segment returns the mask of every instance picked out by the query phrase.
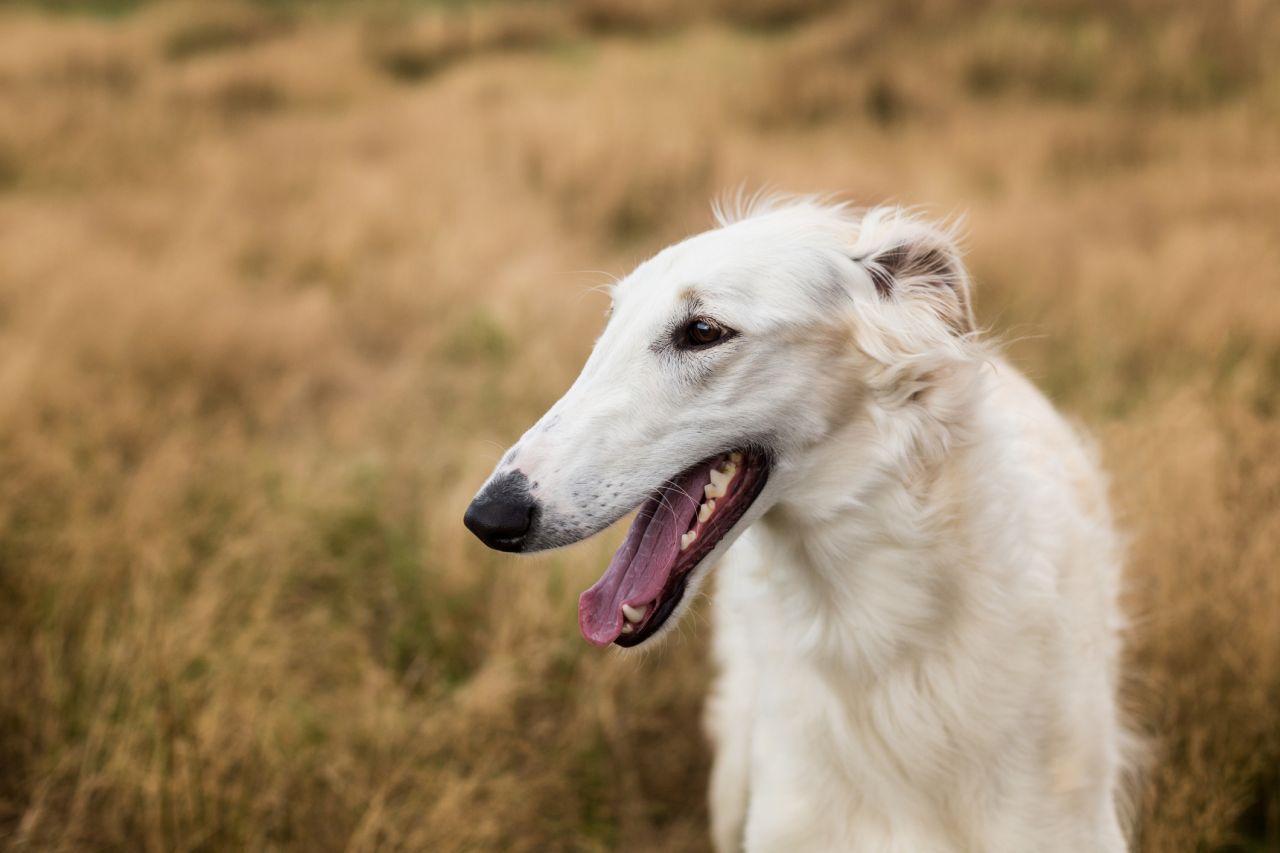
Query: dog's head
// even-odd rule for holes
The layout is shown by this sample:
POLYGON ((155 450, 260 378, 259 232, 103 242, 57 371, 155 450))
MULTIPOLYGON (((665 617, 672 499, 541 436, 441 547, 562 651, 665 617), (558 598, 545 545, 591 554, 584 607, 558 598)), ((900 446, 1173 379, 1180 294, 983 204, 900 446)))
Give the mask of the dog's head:
POLYGON ((949 233, 892 208, 857 215, 841 207, 804 200, 760 205, 738 217, 720 217, 721 226, 660 252, 616 286, 608 323, 575 384, 508 452, 466 512, 466 525, 488 545, 505 551, 530 552, 567 545, 597 533, 638 507, 631 530, 599 582, 580 597, 579 620, 585 638, 599 645, 637 646, 671 624, 713 563, 742 531, 774 506, 801 509, 821 500, 823 484, 838 485, 841 501, 922 438, 921 425, 941 415, 948 402, 934 390, 974 353, 967 278, 949 233), (827 464, 820 449, 840 440, 840 465, 827 464))

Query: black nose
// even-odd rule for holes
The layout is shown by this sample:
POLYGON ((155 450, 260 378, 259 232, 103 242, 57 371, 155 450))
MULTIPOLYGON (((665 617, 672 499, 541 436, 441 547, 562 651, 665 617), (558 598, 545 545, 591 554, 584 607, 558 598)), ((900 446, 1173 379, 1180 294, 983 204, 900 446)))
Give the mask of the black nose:
POLYGON ((530 494, 528 481, 523 473, 516 471, 502 476, 489 483, 474 499, 464 515, 464 525, 490 548, 510 552, 522 551, 537 510, 537 503, 530 494))

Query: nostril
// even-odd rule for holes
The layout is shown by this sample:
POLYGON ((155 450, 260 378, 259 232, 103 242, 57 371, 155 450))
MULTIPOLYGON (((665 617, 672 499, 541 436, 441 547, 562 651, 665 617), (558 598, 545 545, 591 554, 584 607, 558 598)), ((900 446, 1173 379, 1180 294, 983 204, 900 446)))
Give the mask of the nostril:
POLYGON ((533 526, 538 504, 529 493, 525 476, 517 471, 489 483, 471 503, 464 516, 464 525, 483 542, 491 548, 506 551, 521 551, 524 547, 526 537, 533 526))

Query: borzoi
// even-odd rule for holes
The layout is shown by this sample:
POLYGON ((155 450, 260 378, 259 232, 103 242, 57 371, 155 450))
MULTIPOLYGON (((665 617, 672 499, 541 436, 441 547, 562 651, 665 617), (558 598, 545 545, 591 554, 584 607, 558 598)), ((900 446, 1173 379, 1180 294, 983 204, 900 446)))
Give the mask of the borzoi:
POLYGON ((1086 444, 1032 385, 979 338, 971 309, 969 280, 950 231, 895 208, 856 211, 807 199, 761 202, 719 218, 719 227, 659 252, 614 288, 610 319, 575 384, 507 453, 466 513, 466 525, 492 548, 526 553, 575 543, 639 509, 625 540, 598 582, 580 596, 578 619, 585 638, 596 645, 638 646, 670 632, 713 566, 728 554, 713 601, 719 678, 706 712, 715 754, 710 790, 713 840, 719 851, 1118 851, 1126 849, 1119 803, 1127 739, 1117 708, 1119 538, 1109 515, 1104 478, 1086 444))

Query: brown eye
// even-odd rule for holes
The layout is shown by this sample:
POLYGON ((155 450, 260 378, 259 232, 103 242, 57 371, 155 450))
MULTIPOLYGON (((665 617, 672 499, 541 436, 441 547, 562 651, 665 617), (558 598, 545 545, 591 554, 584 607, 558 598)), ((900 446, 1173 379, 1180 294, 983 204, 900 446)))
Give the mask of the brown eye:
POLYGON ((678 341, 679 345, 685 348, 705 348, 717 343, 729 336, 728 330, 710 321, 703 319, 695 319, 690 321, 684 326, 678 341))

